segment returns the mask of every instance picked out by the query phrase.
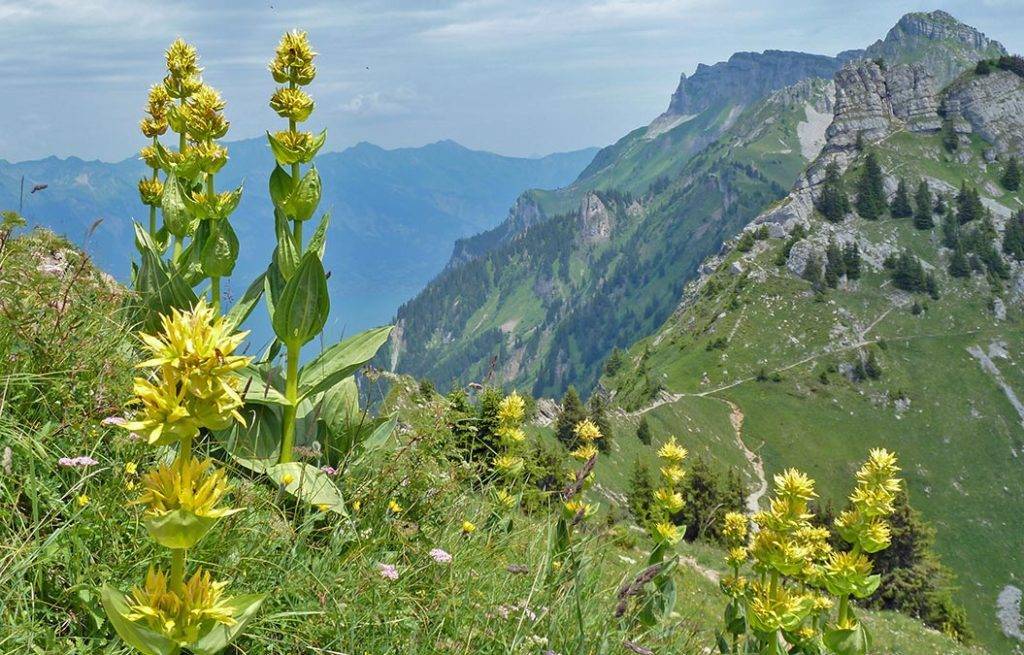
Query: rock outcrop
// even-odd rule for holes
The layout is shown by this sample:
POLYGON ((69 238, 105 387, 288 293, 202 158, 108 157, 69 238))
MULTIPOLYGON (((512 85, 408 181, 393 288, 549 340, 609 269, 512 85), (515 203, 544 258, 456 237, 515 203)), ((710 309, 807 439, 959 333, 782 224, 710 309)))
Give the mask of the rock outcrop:
POLYGON ((511 240, 517 235, 525 231, 530 227, 548 218, 530 192, 524 192, 517 199, 514 205, 510 208, 507 218, 495 228, 467 238, 459 239, 455 242, 452 254, 445 269, 454 268, 483 255, 511 240))
POLYGON ((581 238, 585 244, 595 244, 609 241, 614 225, 614 216, 607 206, 596 193, 590 192, 582 199, 578 217, 578 222, 581 238))
POLYGON ((946 94, 943 108, 946 117, 954 122, 960 132, 974 132, 990 143, 999 154, 1024 154, 1024 79, 1012 72, 1003 70, 994 70, 986 75, 968 74, 952 85, 946 94))

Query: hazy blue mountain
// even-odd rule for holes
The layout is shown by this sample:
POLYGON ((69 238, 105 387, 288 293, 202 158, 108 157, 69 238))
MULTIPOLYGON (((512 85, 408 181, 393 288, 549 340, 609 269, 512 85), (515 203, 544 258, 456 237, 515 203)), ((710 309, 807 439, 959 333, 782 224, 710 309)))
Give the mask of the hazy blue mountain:
MULTIPOLYGON (((597 149, 588 149, 536 158, 518 158, 471 150, 451 141, 442 141, 421 147, 387 150, 364 142, 316 159, 325 183, 321 209, 333 212, 326 258, 334 306, 329 334, 347 333, 389 320, 402 302, 410 298, 443 268, 457 239, 494 227, 504 218, 507 208, 522 191, 534 187, 556 187, 571 182, 589 163, 597 149)), ((26 178, 24 213, 32 225, 46 226, 82 244, 102 268, 124 281, 134 252, 130 219, 149 216, 137 199, 136 179, 145 172, 144 165, 133 158, 115 163, 51 157, 42 160, 12 163, 0 159, 0 208, 18 208, 20 177, 26 178), (89 237, 87 233, 97 219, 103 220, 89 237), (37 184, 47 184, 47 189, 29 193, 37 184)), ((242 254, 235 274, 224 289, 239 293, 268 263, 274 240, 266 181, 274 163, 263 138, 229 143, 231 159, 217 180, 220 189, 246 182, 243 201, 232 219, 242 244, 242 254)))

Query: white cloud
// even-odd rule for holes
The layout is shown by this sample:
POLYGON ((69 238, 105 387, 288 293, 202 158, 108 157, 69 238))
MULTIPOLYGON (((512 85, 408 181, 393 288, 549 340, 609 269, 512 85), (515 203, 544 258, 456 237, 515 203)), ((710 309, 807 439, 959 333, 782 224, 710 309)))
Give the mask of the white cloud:
POLYGON ((392 92, 377 91, 357 94, 337 109, 342 113, 362 117, 400 116, 412 113, 418 105, 422 104, 416 91, 406 87, 401 87, 392 92))

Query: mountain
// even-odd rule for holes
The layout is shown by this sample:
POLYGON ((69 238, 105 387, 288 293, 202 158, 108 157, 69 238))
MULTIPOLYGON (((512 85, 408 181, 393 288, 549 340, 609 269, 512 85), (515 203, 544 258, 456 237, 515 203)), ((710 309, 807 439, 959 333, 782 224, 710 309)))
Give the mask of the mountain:
POLYGON ((505 222, 489 231, 457 242, 449 265, 423 292, 400 308, 388 362, 398 370, 448 383, 487 378, 531 389, 536 395, 560 394, 570 383, 589 391, 599 377, 601 364, 615 346, 624 346, 649 333, 669 316, 686 282, 696 276, 701 261, 749 222, 764 206, 782 198, 808 162, 818 156, 838 98, 829 80, 844 64, 885 49, 892 57, 919 65, 919 69, 939 81, 951 64, 935 54, 955 41, 950 58, 963 62, 983 59, 1003 48, 967 26, 951 27, 942 11, 905 17, 880 44, 832 57, 789 52, 740 53, 713 66, 700 66, 691 77, 682 77, 665 113, 599 152, 572 185, 552 190, 532 190, 518 197, 505 222))
POLYGON ((1000 184, 1009 156, 1024 156, 1024 60, 1016 59, 1020 72, 995 68, 985 75, 969 68, 944 88, 928 62, 880 65, 870 59, 849 65, 836 74, 834 114, 823 150, 783 200, 760 214, 720 252, 702 263, 702 275, 689 283, 676 310, 658 330, 633 345, 603 377, 600 387, 620 409, 619 441, 630 441, 641 414, 653 425, 680 429, 679 417, 686 417, 684 443, 721 464, 744 467, 752 485, 794 465, 818 480, 823 501, 842 507, 847 467, 868 447, 883 446, 899 452, 912 501, 936 527, 942 560, 960 575, 956 597, 964 603, 978 639, 993 652, 1020 652, 1020 580, 1024 573, 1024 528, 1018 519, 1024 499, 1021 459, 1024 435, 1024 252, 1004 249, 1010 228, 1024 231, 1024 195, 1000 184), (901 179, 913 190, 921 181, 954 212, 948 229, 943 212, 927 212, 937 226, 919 230, 912 217, 867 220, 852 212, 830 222, 815 208, 823 193, 826 166, 835 163, 852 200, 871 153, 881 164, 886 199, 892 200, 901 179), (845 275, 837 262, 829 284, 830 243, 834 254, 856 244, 860 257, 860 276, 845 275), (963 184, 980 192, 980 206, 964 214, 956 198, 963 184), (736 438, 721 437, 735 428, 736 438))
MULTIPOLYGON (((318 157, 317 164, 325 183, 321 207, 333 212, 326 260, 334 309, 331 329, 332 337, 388 321, 399 304, 410 297, 443 268, 455 240, 493 226, 516 196, 529 187, 562 185, 572 180, 593 158, 596 148, 535 158, 514 158, 469 149, 449 140, 420 147, 388 150, 366 143, 318 157)), ((84 245, 100 267, 125 280, 134 251, 130 219, 145 214, 135 191, 136 180, 146 172, 135 158, 116 163, 52 158, 15 164, 0 161, 0 207, 17 208, 22 175, 26 186, 25 213, 31 224, 49 227, 84 245), (89 228, 98 217, 104 220, 89 237, 89 228), (47 184, 48 188, 29 194, 35 184, 47 184)), ((226 283, 228 292, 238 293, 268 264, 274 241, 266 180, 274 162, 263 138, 228 143, 231 159, 217 180, 225 188, 246 182, 243 200, 233 219, 243 252, 233 277, 226 283)))

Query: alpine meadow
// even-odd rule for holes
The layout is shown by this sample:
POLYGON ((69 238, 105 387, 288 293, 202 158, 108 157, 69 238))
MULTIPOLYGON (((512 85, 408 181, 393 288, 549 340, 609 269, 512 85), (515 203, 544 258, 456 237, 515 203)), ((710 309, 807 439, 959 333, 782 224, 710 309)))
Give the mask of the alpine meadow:
POLYGON ((905 13, 886 31, 875 2, 846 8, 830 0, 817 9, 728 0, 735 21, 692 2, 363 3, 223 6, 194 4, 0 2, 0 30, 12 45, 0 61, 11 90, 0 154, 139 150, 115 163, 57 156, 0 163, 0 654, 412 654, 633 655, 1021 655, 1024 640, 1024 58, 1013 51, 1024 8, 992 2, 969 8, 984 25, 1006 25, 1005 45, 942 9, 905 13), (682 74, 665 111, 599 149, 591 140, 647 111, 651 74, 710 45, 702 26, 729 48, 777 37, 781 49, 835 41, 834 56, 786 49, 746 51, 682 74), (120 117, 127 96, 143 109, 129 133, 120 117), (40 138, 38 129, 73 106, 75 114, 40 138), (452 140, 516 150, 514 157, 452 140), (864 30, 882 38, 845 43, 864 30))

